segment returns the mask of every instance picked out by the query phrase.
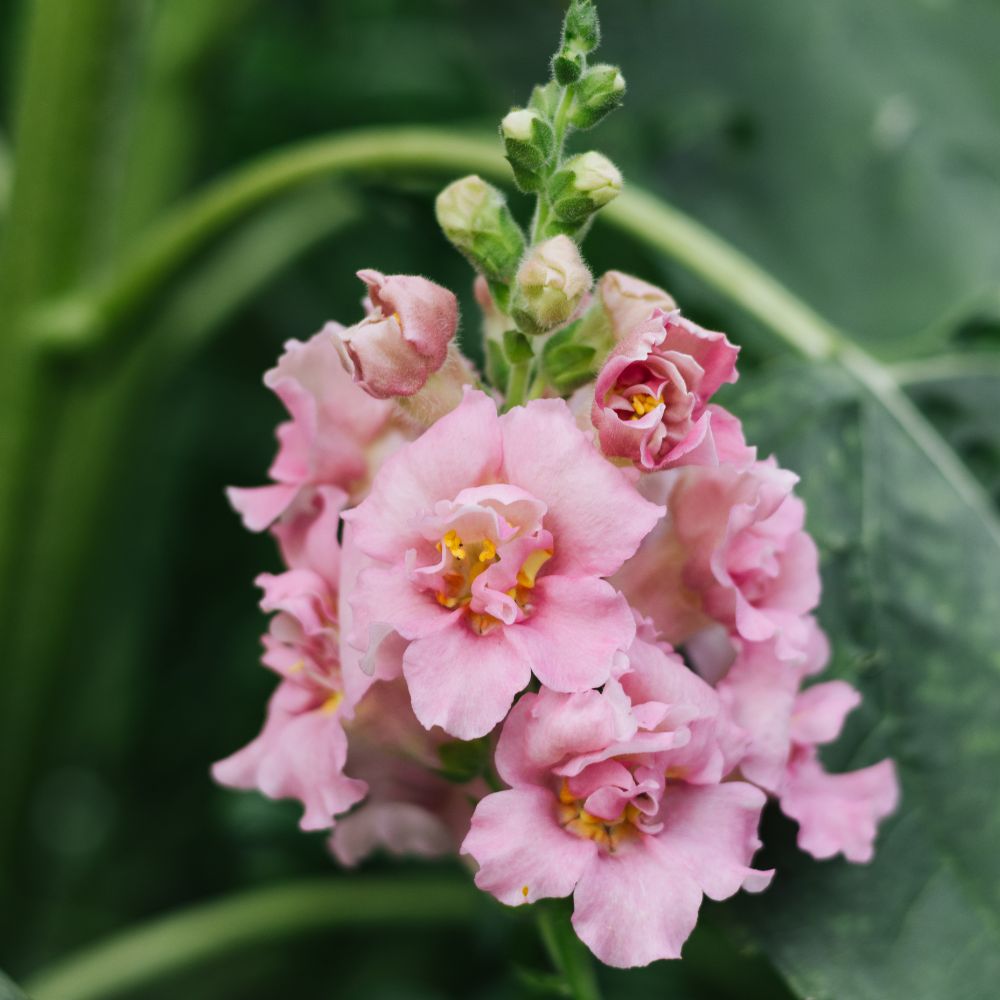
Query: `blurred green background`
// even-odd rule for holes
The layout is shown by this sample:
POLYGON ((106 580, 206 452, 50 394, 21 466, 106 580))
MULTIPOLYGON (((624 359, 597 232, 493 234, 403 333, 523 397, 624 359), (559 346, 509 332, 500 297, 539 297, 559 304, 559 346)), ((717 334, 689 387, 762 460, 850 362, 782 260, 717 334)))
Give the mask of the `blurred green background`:
MULTIPOLYGON (((299 875, 335 873, 321 837, 298 833, 296 806, 220 790, 208 778, 208 765, 255 733, 272 680, 256 663, 263 619, 256 608, 255 573, 277 567, 271 542, 245 533, 223 499, 224 485, 262 483, 281 409, 259 381, 287 338, 308 336, 330 317, 350 322, 359 312, 356 268, 420 272, 460 293, 468 338, 476 335, 469 269, 435 229, 431 196, 448 178, 370 174, 346 186, 313 184, 236 231, 217 280, 140 315, 127 337, 191 338, 179 363, 148 361, 134 397, 107 427, 96 416, 71 445, 86 514, 88 475, 114 483, 87 517, 80 576, 36 626, 57 666, 31 739, 21 745, 31 788, 16 817, 16 870, 0 903, 0 967, 19 979, 66 952, 147 916, 229 891, 299 875)), ((629 85, 625 110, 579 141, 608 153, 629 179, 654 190, 732 242, 877 357, 895 365, 915 398, 997 502, 1000 497, 1000 365, 1000 5, 990 0, 606 1, 602 58, 621 65, 629 85), (942 368, 925 378, 918 359, 957 352, 982 360, 983 370, 957 390, 942 368)), ((430 123, 485 133, 544 76, 563 8, 556 0, 293 0, 162 0, 126 5, 120 41, 104 53, 118 82, 114 111, 97 122, 108 162, 84 209, 94 224, 93 261, 119 251, 164 208, 246 159, 304 138, 375 124, 430 123)), ((459 926, 344 929, 256 948, 142 996, 408 998, 523 996, 528 988, 513 968, 547 968, 532 926, 484 903, 481 916, 459 926)), ((781 997, 783 988, 761 959, 712 925, 698 931, 689 962, 605 979, 610 996, 781 997)), ((743 372, 763 369, 780 351, 764 331, 664 259, 598 224, 584 249, 596 272, 613 266, 664 284, 700 322, 725 328, 744 347, 743 372)), ((19 72, 31 2, 0 6, 1 207, 6 200, 19 72)), ((410 877, 427 868, 375 859, 367 870, 410 877)), ((73 519, 75 486, 63 482, 61 500, 73 519)))

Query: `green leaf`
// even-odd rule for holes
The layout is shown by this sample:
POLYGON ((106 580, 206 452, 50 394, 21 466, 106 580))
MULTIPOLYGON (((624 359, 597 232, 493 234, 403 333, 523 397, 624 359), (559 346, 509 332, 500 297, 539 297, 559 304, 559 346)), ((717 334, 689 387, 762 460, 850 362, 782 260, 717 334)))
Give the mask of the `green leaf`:
POLYGON ((515 329, 504 331, 503 340, 504 351, 508 361, 513 364, 531 360, 533 356, 533 349, 526 335, 515 329))
POLYGON ((15 983, 0 970, 0 1000, 28 1000, 25 994, 19 989, 15 983))
POLYGON ((496 387, 502 387, 506 385, 509 375, 509 365, 503 347, 497 340, 488 339, 484 342, 486 362, 486 374, 490 384, 496 387))
POLYGON ((993 500, 995 506, 1000 508, 1000 423, 997 419, 997 402, 1000 398, 1000 351, 994 350, 933 357, 893 366, 893 373, 902 383, 910 396, 942 435, 962 458, 993 500))
POLYGON ((834 672, 860 685, 866 700, 830 757, 836 770, 864 766, 890 754, 896 759, 902 783, 902 808, 884 827, 871 866, 812 861, 793 848, 788 824, 767 832, 772 847, 775 832, 785 840, 767 861, 779 870, 773 887, 764 895, 739 902, 740 920, 802 995, 824 1000, 940 1000, 944 997, 991 997, 1000 981, 1000 806, 995 790, 1000 767, 1000 627, 996 601, 1000 590, 1000 535, 988 513, 976 508, 891 413, 848 375, 827 365, 781 368, 772 375, 747 380, 733 407, 744 417, 749 436, 802 476, 800 490, 808 504, 810 526, 822 550, 825 593, 819 616, 834 640, 834 672))

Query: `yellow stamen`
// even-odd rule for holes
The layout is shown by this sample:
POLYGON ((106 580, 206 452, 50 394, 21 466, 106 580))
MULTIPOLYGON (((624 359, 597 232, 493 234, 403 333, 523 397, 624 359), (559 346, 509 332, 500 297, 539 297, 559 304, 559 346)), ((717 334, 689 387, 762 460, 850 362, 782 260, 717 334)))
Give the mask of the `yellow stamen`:
POLYGON ((299 660, 291 666, 288 670, 288 674, 298 674, 302 672, 305 668, 305 660, 299 660))
POLYGON ((445 534, 442 541, 453 557, 459 560, 463 560, 466 556, 466 552, 461 539, 455 530, 451 530, 445 534))
POLYGON ((662 398, 653 396, 646 394, 636 394, 631 399, 631 403, 634 413, 631 419, 638 419, 651 412, 664 402, 662 398))
POLYGON ((593 840, 613 853, 622 839, 634 835, 637 831, 637 823, 640 818, 639 810, 630 803, 617 819, 609 821, 588 813, 583 807, 582 801, 574 797, 568 786, 568 782, 564 779, 559 791, 558 821, 564 829, 581 837, 593 840))
POLYGON ((443 593, 438 593, 436 596, 437 602, 446 608, 451 609, 456 607, 458 602, 457 598, 449 596, 443 593))
POLYGON ((491 540, 487 538, 481 542, 481 551, 478 558, 482 562, 488 562, 492 560, 496 557, 497 552, 495 543, 491 540))
POLYGON ((524 562, 517 575, 517 581, 520 586, 529 589, 533 588, 537 574, 541 568, 553 555, 552 551, 540 549, 531 553, 524 562))
POLYGON ((344 697, 342 692, 333 692, 324 702, 320 710, 326 714, 333 714, 339 707, 344 697))
POLYGON ((529 887, 526 885, 524 885, 521 890, 523 898, 527 898, 529 894, 529 887))

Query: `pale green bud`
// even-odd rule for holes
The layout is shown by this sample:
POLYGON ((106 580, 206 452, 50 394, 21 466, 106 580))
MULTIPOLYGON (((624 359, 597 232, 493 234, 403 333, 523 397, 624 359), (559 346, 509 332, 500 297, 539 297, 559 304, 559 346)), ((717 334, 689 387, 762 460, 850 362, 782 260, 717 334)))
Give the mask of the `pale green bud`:
POLYGON ((587 70, 578 83, 576 89, 576 100, 570 118, 572 124, 578 128, 585 129, 592 127, 622 103, 625 91, 625 81, 618 68, 610 65, 600 64, 587 70))
POLYGON ((569 320, 585 294, 591 287, 592 279, 575 242, 567 236, 559 235, 534 246, 518 270, 511 315, 523 331, 536 334, 545 332, 569 320))
POLYGON ((550 159, 554 148, 554 135, 551 125, 534 109, 513 109, 502 121, 501 128, 508 160, 511 164, 518 186, 525 191, 537 191, 541 184, 538 172, 550 159))
POLYGON ((437 219, 446 236, 470 262, 474 268, 492 282, 509 283, 524 252, 524 237, 508 208, 503 194, 476 175, 471 175, 452 183, 439 194, 435 204, 437 219))
POLYGON ((597 152, 591 151, 570 158, 553 177, 549 185, 550 202, 557 217, 565 223, 582 224, 596 211, 614 199, 621 191, 623 180, 620 171, 608 158, 597 152))

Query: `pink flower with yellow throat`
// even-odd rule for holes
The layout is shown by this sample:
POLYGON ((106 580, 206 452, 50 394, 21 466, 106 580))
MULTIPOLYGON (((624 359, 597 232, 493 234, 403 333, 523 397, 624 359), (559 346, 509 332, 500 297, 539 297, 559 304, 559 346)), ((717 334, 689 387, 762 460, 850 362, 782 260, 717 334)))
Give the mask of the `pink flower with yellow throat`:
POLYGON ((417 718, 427 727, 438 725, 457 738, 472 739, 488 733, 506 714, 515 696, 534 676, 556 691, 582 691, 607 681, 616 652, 629 646, 636 630, 627 602, 603 579, 622 566, 663 511, 643 498, 618 470, 605 461, 575 424, 563 400, 538 400, 499 417, 494 402, 481 392, 467 391, 461 405, 385 462, 366 501, 346 514, 356 544, 374 563, 360 574, 354 601, 354 641, 371 656, 382 640, 395 634, 407 642, 401 665, 417 718))
POLYGON ((716 464, 728 456, 729 434, 716 441, 713 424, 726 420, 724 412, 706 405, 723 383, 737 381, 735 362, 739 352, 722 333, 705 330, 681 316, 679 310, 666 312, 656 307, 649 318, 624 338, 609 356, 597 378, 592 416, 605 455, 630 460, 643 471, 654 471, 681 464, 716 464))
POLYGON ((658 959, 679 957, 683 943, 694 928, 703 895, 722 900, 745 888, 754 892, 767 886, 772 874, 749 867, 759 843, 756 832, 765 797, 760 790, 742 781, 723 781, 741 737, 724 714, 717 695, 671 652, 646 638, 629 650, 627 669, 600 691, 560 694, 545 689, 521 697, 505 722, 496 752, 497 773, 511 788, 489 795, 478 804, 462 850, 478 862, 477 885, 508 905, 522 905, 542 898, 574 896, 573 929, 603 963, 619 967, 640 966, 658 959))

